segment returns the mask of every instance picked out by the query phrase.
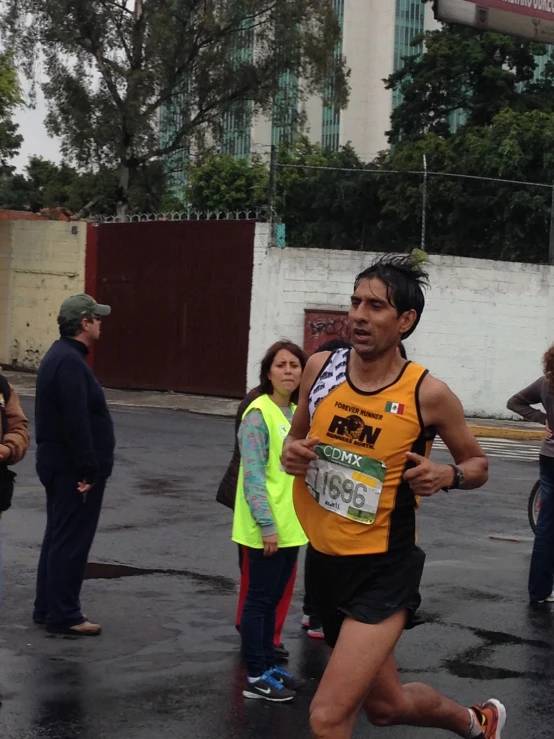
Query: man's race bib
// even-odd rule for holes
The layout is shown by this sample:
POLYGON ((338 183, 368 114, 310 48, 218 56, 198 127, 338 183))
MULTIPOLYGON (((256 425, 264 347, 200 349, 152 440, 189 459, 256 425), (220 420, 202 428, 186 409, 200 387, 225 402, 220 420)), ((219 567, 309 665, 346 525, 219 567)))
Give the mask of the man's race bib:
POLYGON ((306 477, 306 483, 309 490, 318 503, 327 510, 354 521, 368 525, 373 524, 375 520, 386 472, 385 464, 377 460, 327 444, 318 444, 314 450, 319 458, 311 462, 306 477))

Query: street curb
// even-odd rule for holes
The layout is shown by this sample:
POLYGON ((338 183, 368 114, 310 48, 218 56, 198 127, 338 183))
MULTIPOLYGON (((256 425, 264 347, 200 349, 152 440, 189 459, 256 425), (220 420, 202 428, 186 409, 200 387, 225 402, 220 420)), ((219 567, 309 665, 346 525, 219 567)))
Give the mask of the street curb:
MULTIPOLYGON (((524 441, 535 441, 544 439, 544 431, 540 429, 528 429, 480 425, 471 423, 467 425, 476 438, 493 438, 524 441)), ((225 412, 221 409, 216 410, 189 408, 180 405, 154 404, 144 404, 115 400, 107 400, 108 406, 119 409, 164 410, 187 412, 199 415, 206 415, 227 418, 235 417, 236 410, 225 412)), ((17 393, 22 397, 35 397, 34 390, 27 388, 20 388, 17 393)))
POLYGON ((526 441, 544 440, 545 434, 543 430, 537 429, 527 429, 503 427, 493 427, 478 425, 468 424, 471 431, 476 437, 496 438, 503 439, 526 441))
MULTIPOLYGON (((206 408, 201 410, 186 407, 178 405, 156 404, 147 404, 133 403, 125 401, 113 400, 108 399, 106 404, 110 407, 122 410, 128 409, 131 410, 164 410, 176 412, 186 412, 198 415, 206 415, 224 418, 234 418, 236 414, 236 410, 232 410, 228 412, 220 410, 211 410, 206 408)), ((27 388, 19 388, 17 391, 19 397, 31 398, 35 398, 36 395, 34 390, 27 388)))

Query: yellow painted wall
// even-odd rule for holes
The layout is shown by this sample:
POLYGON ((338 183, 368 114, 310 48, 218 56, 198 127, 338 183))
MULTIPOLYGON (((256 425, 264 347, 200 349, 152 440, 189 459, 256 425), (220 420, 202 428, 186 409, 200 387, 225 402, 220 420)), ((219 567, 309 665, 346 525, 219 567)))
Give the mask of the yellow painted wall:
MULTIPOLYGON (((57 317, 60 306, 64 299, 72 295, 84 292, 86 239, 86 222, 71 223, 54 221, 10 221, 12 250, 9 262, 9 287, 7 294, 8 331, 2 342, 2 274, 0 270, 0 362, 23 368, 36 369, 48 348, 58 336, 57 317), (71 234, 74 227, 78 233, 71 234)), ((0 263, 4 251, 2 242, 3 224, 0 222, 0 263)))
POLYGON ((9 336, 10 310, 12 238, 12 221, 0 221, 0 364, 7 363, 9 336))

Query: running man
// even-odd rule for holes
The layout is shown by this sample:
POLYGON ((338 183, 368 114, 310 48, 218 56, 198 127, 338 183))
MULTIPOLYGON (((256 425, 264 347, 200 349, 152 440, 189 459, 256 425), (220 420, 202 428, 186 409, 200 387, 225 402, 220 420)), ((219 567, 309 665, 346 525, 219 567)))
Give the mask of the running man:
POLYGON ((493 699, 466 709, 421 683, 401 685, 393 652, 403 630, 416 625, 414 617, 421 601, 419 588, 426 555, 416 546, 415 515, 418 496, 428 497, 443 489, 473 489, 484 485, 488 477, 488 460, 466 424, 461 403, 451 390, 419 365, 403 360, 398 351, 399 342, 412 334, 422 316, 427 275, 407 256, 384 256, 357 277, 349 315, 352 348, 312 355, 301 382, 299 405, 281 459, 287 472, 296 476, 294 496, 298 516, 314 550, 312 564, 318 610, 327 642, 334 650, 311 707, 310 723, 315 739, 349 739, 359 710, 364 709, 370 722, 377 726, 405 725, 443 729, 468 739, 499 739, 507 717, 504 705, 493 699), (444 440, 456 463, 442 466, 426 458, 435 431, 444 440))

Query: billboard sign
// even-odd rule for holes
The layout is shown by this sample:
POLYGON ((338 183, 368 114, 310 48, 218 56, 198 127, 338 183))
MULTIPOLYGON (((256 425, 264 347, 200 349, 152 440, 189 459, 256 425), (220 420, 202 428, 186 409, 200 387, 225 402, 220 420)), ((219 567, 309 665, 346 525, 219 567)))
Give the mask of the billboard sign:
POLYGON ((434 9, 436 18, 441 21, 449 23, 455 23, 474 27, 478 29, 499 32, 528 39, 547 44, 554 43, 554 0, 434 0, 434 9))

